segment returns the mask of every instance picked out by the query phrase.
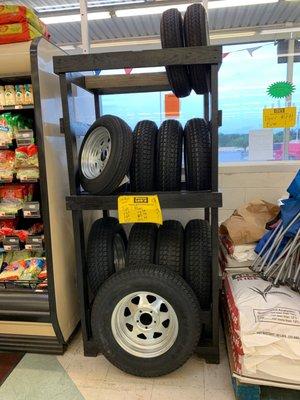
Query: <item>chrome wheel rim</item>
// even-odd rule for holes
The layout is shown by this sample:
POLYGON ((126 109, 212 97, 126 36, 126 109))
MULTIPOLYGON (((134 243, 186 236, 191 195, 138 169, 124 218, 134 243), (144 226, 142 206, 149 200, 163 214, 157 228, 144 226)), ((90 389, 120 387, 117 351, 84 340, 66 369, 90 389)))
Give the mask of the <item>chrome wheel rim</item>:
POLYGON ((113 241, 114 262, 115 270, 118 271, 123 270, 121 269, 125 268, 125 252, 126 252, 125 248, 124 243, 121 236, 118 234, 116 234, 113 241))
POLYGON ((150 358, 157 357, 167 352, 174 344, 178 335, 178 320, 175 312, 172 306, 162 297, 154 293, 142 291, 133 293, 126 296, 118 303, 114 309, 111 320, 111 326, 114 338, 119 345, 128 353, 137 357, 146 358, 150 358))
POLYGON ((102 127, 98 127, 90 134, 84 145, 83 150, 81 156, 81 169, 84 176, 88 179, 94 179, 101 175, 106 166, 110 156, 111 150, 111 137, 109 132, 106 128, 102 127))

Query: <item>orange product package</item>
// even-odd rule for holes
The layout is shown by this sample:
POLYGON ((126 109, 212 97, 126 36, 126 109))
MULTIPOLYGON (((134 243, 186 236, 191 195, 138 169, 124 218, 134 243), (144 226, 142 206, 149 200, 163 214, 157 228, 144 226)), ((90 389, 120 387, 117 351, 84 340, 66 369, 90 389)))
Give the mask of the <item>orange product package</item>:
POLYGON ((18 5, 0 5, 0 25, 3 25, 19 23, 23 23, 25 22, 29 24, 42 34, 46 36, 48 35, 47 28, 45 24, 37 17, 33 10, 24 6, 18 5))
POLYGON ((20 42, 29 41, 35 38, 43 36, 44 35, 33 27, 33 26, 26 22, 22 22, 24 23, 20 23, 8 24, 0 25, 0 44, 6 44, 20 42))

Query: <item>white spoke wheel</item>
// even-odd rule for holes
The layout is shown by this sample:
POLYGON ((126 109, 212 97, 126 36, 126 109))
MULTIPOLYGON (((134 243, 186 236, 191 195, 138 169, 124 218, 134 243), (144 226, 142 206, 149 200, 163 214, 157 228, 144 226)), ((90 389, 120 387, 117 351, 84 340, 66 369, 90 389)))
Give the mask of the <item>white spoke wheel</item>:
POLYGON ((118 303, 113 312, 111 320, 112 331, 115 339, 120 346, 126 351, 134 356, 147 358, 160 356, 169 350, 176 340, 178 333, 178 320, 175 312, 172 306, 162 297, 154 293, 142 291, 130 294, 126 296, 118 303))
POLYGON ((100 127, 95 129, 91 135, 88 138, 83 149, 81 156, 81 169, 84 176, 89 179, 93 179, 99 177, 105 168, 108 162, 110 156, 111 150, 111 137, 109 132, 105 127, 100 127))
POLYGON ((92 309, 92 332, 95 343, 107 359, 117 367, 133 375, 148 377, 160 376, 172 372, 184 364, 193 353, 199 341, 202 326, 201 311, 195 294, 182 277, 167 268, 162 266, 142 264, 142 266, 136 265, 113 274, 100 288, 95 298, 92 309))
POLYGON ((93 194, 100 194, 105 195, 113 193, 120 185, 125 176, 129 171, 133 148, 133 141, 131 129, 126 122, 119 118, 111 115, 106 115, 97 119, 87 132, 82 143, 79 154, 79 172, 80 182, 84 190, 93 194))

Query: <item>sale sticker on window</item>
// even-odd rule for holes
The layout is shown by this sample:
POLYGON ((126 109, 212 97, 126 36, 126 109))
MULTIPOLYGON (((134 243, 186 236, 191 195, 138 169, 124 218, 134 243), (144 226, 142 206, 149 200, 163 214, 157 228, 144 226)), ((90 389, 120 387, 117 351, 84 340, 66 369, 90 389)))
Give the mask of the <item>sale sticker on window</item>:
POLYGON ((133 195, 127 196, 119 196, 118 201, 118 215, 120 224, 131 223, 154 223, 162 225, 162 213, 160 205, 158 195, 152 195, 147 196, 139 195, 137 196, 133 195))
POLYGON ((290 128, 296 126, 296 107, 285 107, 283 108, 267 108, 263 110, 263 128, 290 128))

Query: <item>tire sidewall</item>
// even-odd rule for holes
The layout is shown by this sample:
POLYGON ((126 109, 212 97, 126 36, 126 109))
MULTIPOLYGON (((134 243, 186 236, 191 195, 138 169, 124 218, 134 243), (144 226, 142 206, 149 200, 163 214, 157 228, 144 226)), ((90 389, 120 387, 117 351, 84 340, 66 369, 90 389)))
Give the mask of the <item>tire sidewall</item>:
POLYGON ((82 143, 79 154, 79 174, 80 182, 84 190, 88 192, 93 193, 101 192, 109 184, 113 177, 112 171, 116 171, 116 168, 122 154, 122 142, 123 144, 122 136, 125 133, 122 129, 121 125, 126 123, 117 117, 111 116, 103 116, 96 121, 90 128, 86 134, 82 143), (86 178, 82 171, 81 164, 81 159, 85 144, 89 138, 98 127, 103 127, 107 129, 110 135, 111 143, 111 150, 109 158, 106 165, 104 169, 99 176, 93 179, 86 178), (101 190, 95 190, 95 187, 99 187, 101 190))
POLYGON ((127 282, 110 289, 109 295, 105 292, 99 293, 95 301, 92 313, 92 320, 93 334, 99 346, 102 350, 104 354, 113 364, 118 366, 123 369, 122 366, 128 365, 128 369, 139 370, 142 364, 148 371, 150 375, 159 375, 169 372, 160 370, 166 368, 172 370, 177 368, 172 368, 172 363, 180 364, 186 359, 186 348, 188 347, 189 351, 193 351, 195 344, 193 331, 196 326, 200 333, 200 324, 195 319, 200 321, 200 316, 196 314, 191 313, 190 304, 183 296, 178 294, 178 287, 171 282, 167 285, 165 281, 156 277, 152 277, 147 279, 143 276, 136 276, 131 281, 129 290, 127 282), (172 347, 165 353, 160 356, 153 358, 144 358, 136 357, 126 352, 116 341, 113 335, 111 325, 111 317, 115 307, 121 299, 129 294, 140 291, 147 291, 162 296, 173 308, 177 316, 179 329, 177 338, 172 347))

